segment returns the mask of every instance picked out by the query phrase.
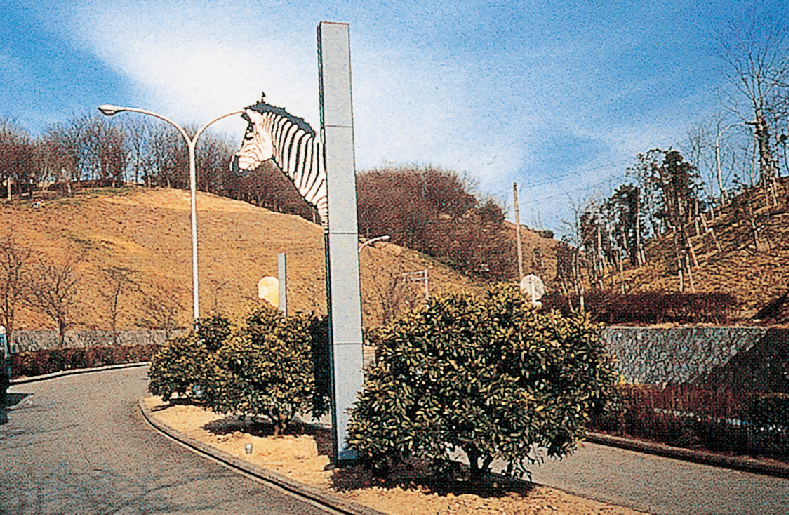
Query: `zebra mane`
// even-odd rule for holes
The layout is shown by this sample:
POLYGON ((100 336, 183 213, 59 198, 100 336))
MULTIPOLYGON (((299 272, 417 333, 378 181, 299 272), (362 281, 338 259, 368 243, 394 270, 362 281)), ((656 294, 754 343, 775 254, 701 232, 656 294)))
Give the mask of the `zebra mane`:
POLYGON ((313 136, 316 134, 314 130, 304 119, 288 113, 284 108, 273 106, 262 101, 247 108, 258 112, 262 114, 265 113, 271 113, 284 118, 294 124, 300 129, 313 136))
MULTIPOLYGON (((310 204, 317 208, 324 230, 328 228, 328 206, 326 198, 326 182, 325 159, 322 141, 306 121, 289 113, 282 108, 273 106, 262 101, 247 108, 251 112, 242 114, 249 124, 242 148, 239 153, 247 151, 253 156, 248 158, 260 165, 263 156, 254 157, 257 142, 252 139, 247 143, 247 138, 254 129, 251 110, 267 120, 262 128, 271 140, 266 155, 273 160, 294 185, 301 196, 310 204)), ((232 165, 234 172, 239 169, 238 153, 232 165)))

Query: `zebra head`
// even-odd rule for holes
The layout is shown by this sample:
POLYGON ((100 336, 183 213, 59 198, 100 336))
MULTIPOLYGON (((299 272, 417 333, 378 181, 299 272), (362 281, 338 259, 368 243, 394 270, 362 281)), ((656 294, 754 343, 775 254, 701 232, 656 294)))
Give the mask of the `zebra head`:
POLYGON ((259 112, 248 107, 242 116, 248 123, 248 125, 240 149, 236 154, 233 165, 234 169, 248 171, 252 171, 264 162, 272 158, 274 154, 274 148, 271 128, 265 126, 270 124, 270 120, 265 117, 259 112))
POLYGON ((317 209, 322 223, 326 228, 327 218, 326 183, 325 159, 322 141, 306 121, 289 113, 282 108, 272 106, 262 101, 257 104, 247 108, 242 116, 248 121, 247 129, 240 149, 233 160, 232 169, 237 173, 250 172, 266 161, 272 160, 294 185, 303 198, 317 209))

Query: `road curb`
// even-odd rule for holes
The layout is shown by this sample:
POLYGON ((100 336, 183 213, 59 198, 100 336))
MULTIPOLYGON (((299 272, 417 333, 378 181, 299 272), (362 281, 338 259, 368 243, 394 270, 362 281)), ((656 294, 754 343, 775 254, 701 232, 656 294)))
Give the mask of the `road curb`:
POLYGON ((285 476, 253 464, 223 451, 207 445, 168 426, 155 418, 142 398, 139 403, 142 415, 153 427, 199 453, 207 455, 224 463, 231 468, 237 469, 253 476, 265 482, 273 484, 281 488, 347 515, 386 515, 381 512, 375 510, 329 494, 322 490, 293 480, 285 476))
POLYGON ((620 448, 637 452, 645 453, 701 464, 784 478, 789 478, 789 464, 768 461, 745 457, 729 456, 708 452, 675 447, 658 443, 630 439, 599 433, 586 433, 585 440, 593 443, 620 448))
POLYGON ((10 385, 23 384, 71 375, 101 371, 128 368, 146 366, 150 365, 150 361, 140 362, 102 366, 98 367, 66 370, 38 376, 14 378, 10 380, 10 385))

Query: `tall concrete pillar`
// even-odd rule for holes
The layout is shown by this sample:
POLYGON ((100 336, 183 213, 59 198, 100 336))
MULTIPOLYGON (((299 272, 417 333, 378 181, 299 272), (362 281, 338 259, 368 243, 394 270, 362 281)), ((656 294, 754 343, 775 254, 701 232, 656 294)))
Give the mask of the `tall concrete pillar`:
POLYGON ((332 415, 334 438, 334 464, 355 460, 356 456, 347 446, 347 430, 351 408, 363 386, 363 341, 361 321, 361 304, 358 253, 358 234, 352 106, 349 26, 343 23, 321 22, 318 27, 318 42, 320 89, 321 123, 325 145, 327 182, 328 224, 326 236, 327 258, 327 288, 332 356, 332 415))

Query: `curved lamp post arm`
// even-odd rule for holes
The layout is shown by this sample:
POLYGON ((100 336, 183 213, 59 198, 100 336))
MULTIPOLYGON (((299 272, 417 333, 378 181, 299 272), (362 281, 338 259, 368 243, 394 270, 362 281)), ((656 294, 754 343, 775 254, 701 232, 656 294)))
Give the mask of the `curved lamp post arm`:
POLYGON ((366 247, 367 246, 379 241, 386 241, 390 239, 390 235, 386 235, 378 237, 369 240, 365 242, 359 247, 358 252, 361 253, 362 249, 366 247))
POLYGON ((214 123, 231 116, 244 113, 244 110, 238 110, 221 115, 217 117, 200 127, 193 138, 194 141, 196 142, 204 131, 211 125, 214 123))
POLYGON ((149 115, 162 120, 175 127, 184 139, 188 147, 191 209, 192 257, 193 268, 192 272, 193 280, 193 319, 195 323, 200 316, 199 295, 198 250, 196 201, 196 176, 195 149, 198 138, 211 124, 230 116, 243 113, 243 110, 237 110, 217 117, 200 127, 192 139, 181 126, 166 116, 150 111, 137 108, 123 107, 106 104, 98 107, 101 113, 108 116, 112 116, 121 112, 131 112, 149 115))
POLYGON ((188 145, 191 140, 185 130, 178 124, 171 119, 163 115, 150 111, 138 108, 114 106, 115 105, 106 104, 98 107, 99 111, 106 116, 113 116, 116 114, 123 112, 133 112, 152 116, 162 120, 175 127, 186 141, 188 145))

